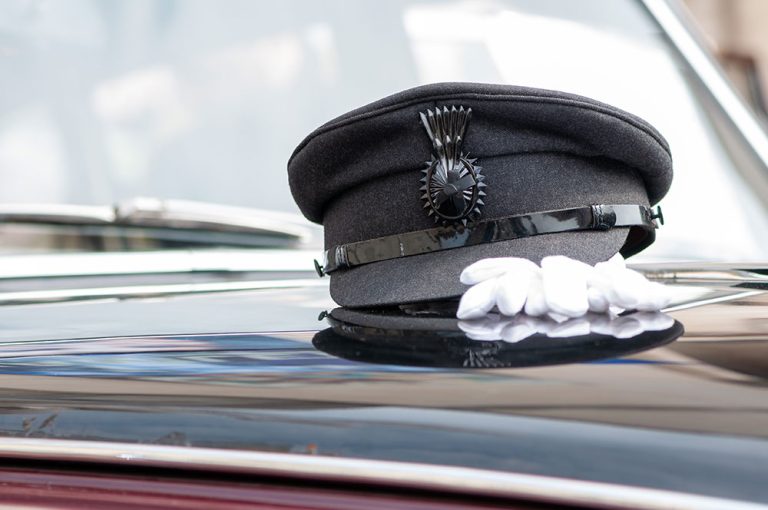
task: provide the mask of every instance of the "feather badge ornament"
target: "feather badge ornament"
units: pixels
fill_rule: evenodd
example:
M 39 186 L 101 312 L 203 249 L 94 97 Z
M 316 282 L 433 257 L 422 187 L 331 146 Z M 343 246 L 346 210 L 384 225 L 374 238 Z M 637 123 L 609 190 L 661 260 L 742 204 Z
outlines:
M 476 165 L 476 161 L 462 151 L 462 145 L 472 112 L 471 108 L 442 106 L 420 113 L 421 121 L 432 143 L 433 149 L 431 161 L 426 162 L 421 181 L 422 185 L 420 189 L 429 216 L 434 218 L 435 222 L 447 225 L 464 226 L 480 218 L 483 202 L 485 184 L 481 166 Z

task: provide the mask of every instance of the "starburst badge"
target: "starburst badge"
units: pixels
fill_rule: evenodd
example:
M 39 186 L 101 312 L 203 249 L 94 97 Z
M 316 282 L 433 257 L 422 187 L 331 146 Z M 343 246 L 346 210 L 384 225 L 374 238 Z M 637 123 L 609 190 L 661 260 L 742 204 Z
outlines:
M 472 113 L 471 107 L 466 109 L 462 106 L 444 107 L 420 113 L 421 121 L 433 145 L 432 159 L 427 162 L 423 172 L 421 192 L 429 216 L 433 217 L 436 223 L 447 225 L 465 225 L 480 218 L 483 201 L 485 184 L 481 166 L 475 165 L 476 161 L 461 151 L 464 136 Z

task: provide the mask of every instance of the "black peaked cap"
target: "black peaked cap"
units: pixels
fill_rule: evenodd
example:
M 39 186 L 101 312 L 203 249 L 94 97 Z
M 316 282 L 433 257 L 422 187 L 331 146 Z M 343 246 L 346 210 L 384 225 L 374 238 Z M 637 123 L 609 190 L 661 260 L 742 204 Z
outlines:
M 472 108 L 472 115 L 463 138 L 462 151 L 481 165 L 487 186 L 481 220 L 599 204 L 621 204 L 656 205 L 668 191 L 672 180 L 672 161 L 668 143 L 649 123 L 622 110 L 588 98 L 567 93 L 516 86 L 465 83 L 439 83 L 406 90 L 340 116 L 313 131 L 297 146 L 288 163 L 290 189 L 301 211 L 310 220 L 324 225 L 326 248 L 435 227 L 435 220 L 425 212 L 420 179 L 434 149 L 419 114 L 440 107 Z M 467 264 L 489 256 L 521 256 L 538 262 L 545 255 L 562 254 L 593 263 L 609 258 L 634 238 L 626 227 L 604 231 L 585 231 L 548 234 L 377 262 L 334 272 L 331 276 L 331 294 L 337 302 L 351 307 L 442 299 L 459 296 L 466 288 L 458 283 L 458 274 Z M 398 275 L 408 275 L 409 282 L 398 282 Z M 652 237 L 638 244 L 642 247 L 652 242 Z

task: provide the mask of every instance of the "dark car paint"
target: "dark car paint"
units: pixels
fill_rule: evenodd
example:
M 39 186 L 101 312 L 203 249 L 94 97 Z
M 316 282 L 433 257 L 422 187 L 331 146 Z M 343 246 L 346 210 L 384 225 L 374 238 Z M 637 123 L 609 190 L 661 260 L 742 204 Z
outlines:
M 691 299 L 670 314 L 684 325 L 686 334 L 677 341 L 625 356 L 575 363 L 533 367 L 485 369 L 422 367 L 352 361 L 316 349 L 312 343 L 317 331 L 328 328 L 320 313 L 333 307 L 323 286 L 144 299 L 88 301 L 0 307 L 0 434 L 7 436 L 115 441 L 261 450 L 458 465 L 617 483 L 768 502 L 768 342 L 768 293 L 700 283 Z

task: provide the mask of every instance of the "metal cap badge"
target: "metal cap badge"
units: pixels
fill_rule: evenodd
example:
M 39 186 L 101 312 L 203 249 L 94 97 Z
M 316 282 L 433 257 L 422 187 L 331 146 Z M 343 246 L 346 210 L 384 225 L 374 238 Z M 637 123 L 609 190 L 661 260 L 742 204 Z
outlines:
M 461 150 L 464 136 L 470 120 L 472 108 L 444 107 L 420 113 L 421 121 L 433 145 L 432 159 L 426 163 L 421 181 L 423 185 L 420 189 L 429 216 L 433 216 L 435 221 L 448 225 L 465 225 L 480 218 L 485 193 L 482 189 L 486 186 L 481 166 L 475 165 L 476 159 L 471 159 Z

